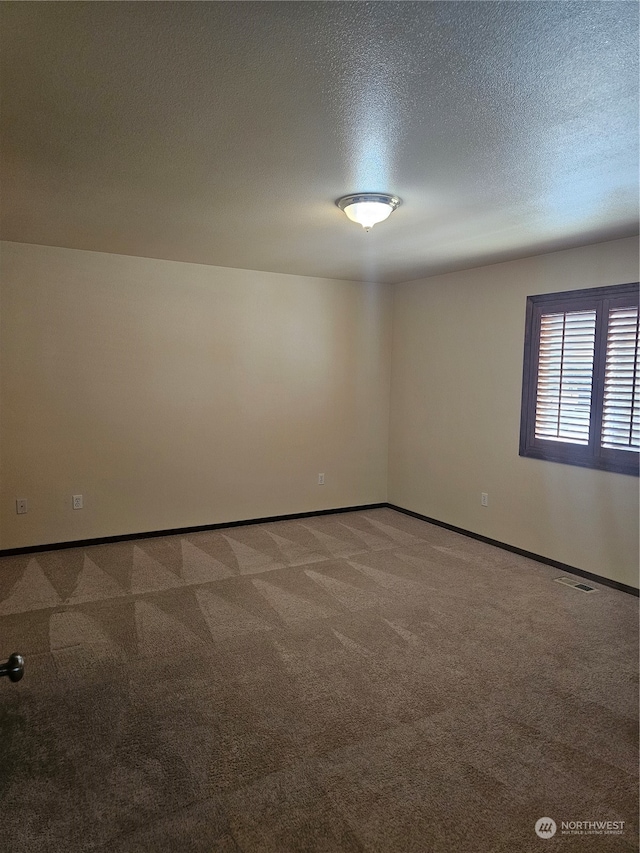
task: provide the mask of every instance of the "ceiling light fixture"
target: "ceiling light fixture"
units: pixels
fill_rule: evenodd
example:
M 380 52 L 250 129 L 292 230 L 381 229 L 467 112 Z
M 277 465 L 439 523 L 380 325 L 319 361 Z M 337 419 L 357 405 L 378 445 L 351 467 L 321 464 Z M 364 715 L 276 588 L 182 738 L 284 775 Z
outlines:
M 401 203 L 401 199 L 396 196 L 384 193 L 358 193 L 342 197 L 336 201 L 336 205 L 343 211 L 349 219 L 361 225 L 368 232 L 376 223 L 384 221 Z

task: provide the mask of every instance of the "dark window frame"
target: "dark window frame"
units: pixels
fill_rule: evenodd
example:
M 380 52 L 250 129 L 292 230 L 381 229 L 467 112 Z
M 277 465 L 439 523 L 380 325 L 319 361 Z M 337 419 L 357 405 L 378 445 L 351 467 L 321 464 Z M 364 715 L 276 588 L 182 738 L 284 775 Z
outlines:
M 601 447 L 601 432 L 604 391 L 604 373 L 607 339 L 607 321 L 610 307 L 638 304 L 638 281 L 619 285 L 527 296 L 522 392 L 519 456 L 637 476 L 639 475 L 640 453 Z M 588 445 L 535 438 L 535 432 L 541 316 L 548 313 L 581 310 L 596 310 L 594 362 L 591 401 L 590 439 Z

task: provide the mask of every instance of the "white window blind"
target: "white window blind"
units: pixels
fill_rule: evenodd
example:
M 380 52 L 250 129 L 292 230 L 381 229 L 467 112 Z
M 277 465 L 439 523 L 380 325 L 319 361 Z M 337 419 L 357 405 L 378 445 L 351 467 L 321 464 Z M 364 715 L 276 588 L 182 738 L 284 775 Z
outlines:
M 589 441 L 596 318 L 596 310 L 543 314 L 541 320 L 535 424 L 535 438 L 587 445 Z
M 602 427 L 602 447 L 640 452 L 640 360 L 638 307 L 611 307 L 608 319 Z

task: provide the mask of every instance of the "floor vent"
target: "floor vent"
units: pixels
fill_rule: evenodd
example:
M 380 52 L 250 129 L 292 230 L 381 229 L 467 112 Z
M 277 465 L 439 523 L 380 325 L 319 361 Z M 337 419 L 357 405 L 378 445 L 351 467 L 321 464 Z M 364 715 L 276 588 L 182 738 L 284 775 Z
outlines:
M 593 587 L 589 586 L 586 584 L 579 582 L 574 579 L 565 577 L 555 578 L 556 582 L 569 586 L 584 592 L 593 592 L 597 590 Z

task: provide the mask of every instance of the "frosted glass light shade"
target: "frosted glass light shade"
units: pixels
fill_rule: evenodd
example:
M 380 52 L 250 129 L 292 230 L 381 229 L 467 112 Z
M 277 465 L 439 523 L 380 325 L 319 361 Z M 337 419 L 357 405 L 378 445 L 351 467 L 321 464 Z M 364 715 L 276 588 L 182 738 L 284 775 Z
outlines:
M 399 205 L 401 201 L 397 196 L 375 193 L 362 193 L 343 197 L 337 200 L 336 204 L 347 216 L 351 220 L 361 225 L 368 232 L 375 224 L 384 221 Z

